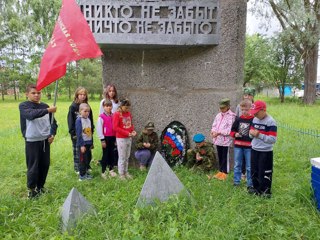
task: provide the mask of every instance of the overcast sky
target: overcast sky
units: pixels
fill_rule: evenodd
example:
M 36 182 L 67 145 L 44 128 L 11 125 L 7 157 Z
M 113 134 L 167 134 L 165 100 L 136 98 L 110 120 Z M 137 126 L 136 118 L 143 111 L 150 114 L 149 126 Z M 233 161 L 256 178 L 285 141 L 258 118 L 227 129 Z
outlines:
M 249 1 L 247 7 L 248 5 L 247 18 L 247 23 L 246 30 L 247 28 L 247 33 L 251 35 L 251 34 L 258 33 L 263 34 L 268 36 L 272 36 L 273 34 L 281 29 L 277 19 L 273 18 L 269 19 L 268 20 L 263 18 L 264 17 L 255 16 L 251 13 L 250 9 L 253 5 L 253 3 Z

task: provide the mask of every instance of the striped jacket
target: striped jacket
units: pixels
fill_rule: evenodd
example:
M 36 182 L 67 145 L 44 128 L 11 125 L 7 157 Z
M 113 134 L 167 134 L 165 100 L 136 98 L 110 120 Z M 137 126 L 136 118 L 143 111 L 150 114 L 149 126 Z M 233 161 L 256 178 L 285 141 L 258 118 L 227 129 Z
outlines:
M 254 137 L 251 143 L 253 149 L 257 151 L 267 152 L 268 151 L 272 151 L 273 149 L 273 145 L 276 141 L 277 137 L 277 128 L 275 120 L 269 115 L 265 115 L 267 116 L 261 120 L 255 117 L 250 128 L 251 129 L 257 129 L 259 132 L 258 138 Z

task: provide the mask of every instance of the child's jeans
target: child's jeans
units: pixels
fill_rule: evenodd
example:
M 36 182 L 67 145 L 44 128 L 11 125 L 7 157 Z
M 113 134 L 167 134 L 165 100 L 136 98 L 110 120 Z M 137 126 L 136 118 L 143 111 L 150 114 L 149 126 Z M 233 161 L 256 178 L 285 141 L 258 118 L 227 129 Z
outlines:
M 251 168 L 251 148 L 248 148 L 234 147 L 234 159 L 235 163 L 234 168 L 234 183 L 236 184 L 240 184 L 242 171 L 242 166 L 243 158 L 245 159 L 246 167 L 247 185 L 248 187 L 252 187 Z
M 128 170 L 128 166 L 130 154 L 131 150 L 132 138 L 116 138 L 117 147 L 118 151 L 118 169 L 119 175 L 123 175 L 127 174 Z

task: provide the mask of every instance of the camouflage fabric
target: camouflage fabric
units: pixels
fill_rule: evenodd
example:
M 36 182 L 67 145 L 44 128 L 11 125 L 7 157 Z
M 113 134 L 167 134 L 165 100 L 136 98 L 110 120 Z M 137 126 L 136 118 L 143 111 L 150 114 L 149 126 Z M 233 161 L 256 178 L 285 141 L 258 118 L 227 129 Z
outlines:
M 153 153 L 155 153 L 158 147 L 159 141 L 159 140 L 158 136 L 156 132 L 152 132 L 152 134 L 150 135 L 148 135 L 146 130 L 143 130 L 139 135 L 136 143 L 136 147 L 138 150 L 145 149 L 145 148 L 143 145 L 143 143 L 150 143 L 150 147 L 149 150 Z
M 205 142 L 203 146 L 199 147 L 196 146 L 194 149 L 189 149 L 187 152 L 187 167 L 194 169 L 194 170 L 207 171 L 213 170 L 218 168 L 218 164 L 212 143 L 206 142 Z M 198 152 L 203 159 L 201 161 L 197 161 L 196 159 L 196 155 Z

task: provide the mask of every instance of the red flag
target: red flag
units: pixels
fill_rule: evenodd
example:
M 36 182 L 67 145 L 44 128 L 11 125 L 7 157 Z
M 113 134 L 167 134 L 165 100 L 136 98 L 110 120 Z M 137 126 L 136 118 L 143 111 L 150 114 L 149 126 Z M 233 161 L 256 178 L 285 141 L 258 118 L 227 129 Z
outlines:
M 39 74 L 37 84 L 37 89 L 40 90 L 66 74 L 66 64 L 71 61 L 79 60 L 85 58 L 93 58 L 103 55 L 99 47 L 96 43 L 92 33 L 79 7 L 74 0 L 62 0 L 62 6 L 50 41 L 41 61 Z

